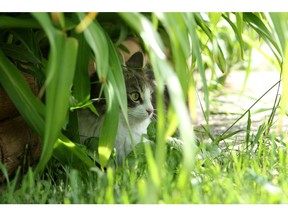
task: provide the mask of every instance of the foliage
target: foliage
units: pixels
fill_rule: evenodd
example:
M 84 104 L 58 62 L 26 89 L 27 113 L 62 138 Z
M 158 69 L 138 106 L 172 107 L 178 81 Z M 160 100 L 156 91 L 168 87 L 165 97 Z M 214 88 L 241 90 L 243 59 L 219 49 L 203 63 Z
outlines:
M 286 162 L 275 154 L 276 149 L 282 155 L 287 153 L 276 147 L 260 158 L 266 147 L 266 141 L 257 140 L 261 153 L 255 152 L 249 156 L 229 150 L 220 158 L 208 158 L 198 161 L 196 155 L 206 149 L 205 145 L 197 145 L 192 123 L 187 120 L 196 115 L 196 76 L 200 75 L 205 104 L 203 111 L 206 121 L 206 130 L 209 135 L 209 125 L 210 107 L 209 92 L 223 84 L 232 67 L 246 58 L 250 58 L 251 48 L 260 47 L 263 41 L 269 45 L 274 55 L 268 57 L 282 73 L 284 84 L 287 80 L 287 46 L 286 42 L 287 16 L 283 14 L 241 13 L 89 13 L 20 13 L 10 14 L 0 14 L 0 82 L 29 126 L 40 136 L 42 145 L 42 154 L 35 171 L 29 171 L 21 188 L 22 192 L 28 190 L 30 195 L 26 202 L 71 202 L 75 203 L 90 202 L 102 203 L 107 202 L 117 203 L 158 202 L 178 203 L 183 202 L 257 202 L 255 196 L 241 200 L 236 199 L 252 189 L 247 186 L 239 189 L 236 198 L 227 192 L 246 180 L 256 182 L 253 187 L 259 194 L 265 190 L 263 185 L 270 184 L 273 174 L 264 179 L 269 156 L 276 161 L 277 172 L 282 171 Z M 157 121 L 154 141 L 157 145 L 144 145 L 142 151 L 146 154 L 139 153 L 133 169 L 112 169 L 109 162 L 116 133 L 115 121 L 121 108 L 127 121 L 127 105 L 124 80 L 117 50 L 123 40 L 130 36 L 139 37 L 152 65 L 157 85 Z M 103 127 L 99 139 L 98 152 L 101 168 L 108 167 L 106 174 L 97 169 L 88 152 L 79 142 L 79 137 L 69 136 L 71 130 L 77 131 L 77 126 L 75 122 L 76 110 L 81 107 L 92 108 L 89 91 L 89 79 L 87 70 L 90 59 L 96 61 L 96 72 L 102 84 L 107 106 Z M 55 193 L 54 178 L 40 179 L 46 178 L 45 174 L 38 176 L 39 172 L 46 168 L 46 173 L 52 172 L 47 165 L 53 155 L 60 169 L 59 175 L 68 175 L 67 179 L 55 179 L 61 186 L 62 194 Z M 38 79 L 40 87 L 39 95 L 34 96 L 21 75 L 22 70 Z M 179 137 L 183 150 L 179 151 L 171 150 L 168 139 L 179 128 Z M 164 109 L 164 94 L 165 84 L 171 98 L 166 117 Z M 287 86 L 283 85 L 282 116 L 286 114 L 287 100 Z M 9 189 L 9 196 L 5 198 L 6 202 L 18 202 L 12 194 L 15 187 Z M 92 195 L 97 189 L 97 196 L 92 196 L 87 200 L 83 194 L 88 186 Z M 263 199 L 262 202 L 287 202 L 281 198 Z M 46 193 L 40 201 L 36 196 L 43 193 L 43 189 L 54 189 Z M 279 175 L 279 187 L 284 186 L 284 175 Z M 247 157 L 256 158 L 255 164 L 248 164 Z M 35 188 L 31 187 L 35 177 L 39 182 Z M 210 80 L 207 75 L 208 68 L 212 71 Z M 215 180 L 211 186 L 206 183 L 211 179 Z M 256 162 L 262 163 L 262 167 L 256 168 Z M 218 176 L 225 170 L 222 180 Z M 246 77 L 249 75 L 249 60 Z M 63 185 L 63 181 L 68 181 L 69 185 Z M 215 193 L 208 193 L 218 187 Z M 88 175 L 87 181 L 81 177 Z M 226 189 L 219 185 L 225 183 Z M 251 42 L 259 39 L 259 43 Z M 38 190 L 33 198 L 34 190 Z M 119 188 L 114 188 L 115 182 Z M 189 190 L 184 189 L 188 184 Z M 244 178 L 237 176 L 243 174 Z M 238 167 L 244 166 L 245 170 Z
M 137 150 L 139 156 L 136 161 L 132 153 L 126 160 L 126 167 L 118 169 L 108 168 L 104 173 L 98 168 L 92 168 L 88 171 L 82 172 L 60 164 L 55 160 L 51 160 L 43 173 L 37 176 L 31 169 L 23 180 L 21 185 L 16 189 L 17 178 L 13 179 L 7 186 L 5 193 L 1 193 L 0 198 L 1 203 L 61 203 L 65 204 L 76 203 L 122 203 L 126 204 L 141 203 L 224 203 L 228 204 L 235 203 L 244 203 L 248 204 L 255 203 L 287 203 L 287 145 L 287 141 L 276 139 L 273 134 L 266 136 L 262 136 L 256 141 L 251 133 L 247 150 L 245 145 L 239 149 L 233 149 L 234 143 L 229 143 L 227 148 L 218 153 L 207 145 L 200 144 L 201 151 L 197 156 L 194 168 L 189 177 L 189 181 L 183 185 L 176 181 L 181 169 L 181 162 L 183 155 L 172 145 L 167 148 L 167 159 L 163 165 L 166 172 L 159 185 L 155 185 L 152 175 L 157 173 L 151 173 L 150 165 L 143 150 L 147 153 L 152 150 L 140 145 Z

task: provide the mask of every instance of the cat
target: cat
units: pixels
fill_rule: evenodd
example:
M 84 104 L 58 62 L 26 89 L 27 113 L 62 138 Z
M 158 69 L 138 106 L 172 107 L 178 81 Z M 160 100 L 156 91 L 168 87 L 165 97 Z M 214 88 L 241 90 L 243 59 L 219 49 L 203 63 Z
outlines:
M 116 150 L 116 157 L 118 164 L 121 164 L 125 158 L 132 150 L 134 146 L 142 141 L 142 135 L 147 133 L 147 128 L 150 123 L 152 118 L 155 113 L 155 98 L 154 96 L 155 84 L 153 72 L 149 66 L 144 66 L 144 55 L 141 51 L 135 53 L 130 57 L 122 68 L 125 81 L 128 109 L 128 119 L 132 137 L 132 141 L 128 127 L 124 119 L 122 112 L 120 110 L 118 128 L 116 138 L 114 143 L 114 147 Z M 82 143 L 89 137 L 99 137 L 99 131 L 103 121 L 103 102 L 98 103 L 98 110 L 100 110 L 99 118 L 88 109 L 79 110 L 78 115 L 79 135 Z

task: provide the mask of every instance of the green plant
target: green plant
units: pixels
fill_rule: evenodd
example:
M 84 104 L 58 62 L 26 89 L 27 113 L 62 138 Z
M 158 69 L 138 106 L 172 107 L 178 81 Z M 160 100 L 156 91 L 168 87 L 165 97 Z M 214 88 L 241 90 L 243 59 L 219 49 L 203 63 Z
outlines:
M 89 79 L 87 71 L 89 60 L 96 61 L 96 72 L 102 84 L 105 97 L 108 105 L 98 147 L 99 161 L 102 168 L 107 165 L 111 154 L 116 133 L 115 121 L 121 108 L 127 120 L 127 105 L 124 81 L 121 71 L 121 65 L 117 55 L 117 48 L 123 40 L 132 35 L 139 38 L 149 57 L 157 83 L 157 131 L 155 139 L 156 146 L 153 152 L 149 145 L 143 147 L 147 158 L 148 181 L 137 183 L 142 202 L 145 202 L 145 190 L 149 191 L 156 190 L 155 199 L 161 193 L 161 183 L 170 172 L 162 168 L 171 155 L 167 151 L 167 140 L 178 128 L 183 147 L 183 156 L 180 160 L 177 175 L 173 175 L 174 189 L 182 191 L 197 167 L 196 154 L 202 149 L 197 146 L 192 123 L 188 119 L 196 113 L 195 103 L 196 97 L 195 77 L 196 73 L 200 75 L 203 88 L 205 105 L 203 109 L 207 123 L 206 130 L 209 135 L 209 124 L 210 106 L 209 93 L 211 84 L 220 82 L 222 74 L 219 76 L 217 71 L 222 71 L 225 77 L 232 66 L 246 57 L 254 45 L 246 39 L 251 35 L 262 39 L 270 46 L 275 58 L 281 69 L 283 82 L 283 88 L 281 104 L 282 116 L 287 115 L 287 85 L 287 46 L 286 42 L 287 16 L 283 14 L 241 13 L 104 13 L 98 14 L 92 13 L 17 13 L 15 14 L 0 14 L 0 82 L 29 126 L 40 136 L 42 145 L 42 154 L 35 173 L 44 169 L 52 156 L 63 164 L 86 170 L 90 168 L 95 169 L 95 164 L 83 146 L 78 144 L 79 138 L 67 135 L 72 131 L 77 132 L 75 109 L 86 106 L 92 108 L 89 92 Z M 40 89 L 39 95 L 34 96 L 21 74 L 22 70 L 38 78 Z M 166 83 L 171 98 L 167 118 L 164 113 L 164 89 Z M 108 168 L 107 181 L 111 185 L 113 171 Z M 208 82 L 206 71 L 209 67 L 212 71 L 212 81 Z M 222 169 L 216 161 L 216 173 Z M 167 57 L 166 48 L 170 50 L 171 55 Z M 204 182 L 209 180 L 207 176 L 202 176 Z M 177 202 L 181 193 L 172 202 Z M 234 162 L 239 162 L 232 154 Z M 189 196 L 194 194 L 186 194 L 187 202 Z M 228 184 L 233 185 L 225 176 Z M 107 201 L 116 201 L 106 197 Z M 219 25 L 226 22 L 225 26 Z M 151 186 L 147 182 L 152 182 Z

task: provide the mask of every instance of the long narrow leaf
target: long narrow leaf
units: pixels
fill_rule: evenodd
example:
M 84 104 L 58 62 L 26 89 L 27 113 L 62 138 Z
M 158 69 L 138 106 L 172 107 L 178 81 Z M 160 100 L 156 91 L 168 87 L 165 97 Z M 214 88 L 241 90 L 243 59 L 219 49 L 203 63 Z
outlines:
M 89 61 L 90 53 L 90 49 L 86 40 L 85 39 L 83 34 L 75 34 L 74 37 L 79 40 L 78 41 L 79 45 L 77 61 L 75 75 L 73 85 L 73 94 L 77 101 L 78 102 L 85 102 L 89 99 L 90 93 L 90 83 L 88 71 L 87 72 Z
M 272 48 L 270 45 L 272 51 L 280 64 L 281 64 L 281 61 L 280 56 L 284 55 L 283 54 L 277 43 L 273 37 L 273 35 L 268 29 L 261 19 L 258 18 L 255 14 L 251 13 L 244 13 L 243 15 L 243 19 L 262 37 L 267 43 L 268 45 L 272 44 Z
M 60 135 L 62 127 L 63 127 L 67 118 L 69 107 L 69 99 L 74 75 L 77 56 L 77 51 L 78 45 L 76 39 L 68 38 L 61 32 L 57 31 L 54 27 L 48 14 L 44 13 L 33 13 L 34 17 L 41 23 L 48 37 L 51 47 L 47 69 L 47 78 L 45 82 L 46 92 L 46 112 L 45 133 L 40 161 L 36 169 L 38 171 L 44 168 L 44 167 L 52 155 L 54 145 Z
M 179 81 L 174 71 L 168 62 L 165 55 L 163 51 L 163 44 L 158 33 L 155 30 L 150 22 L 146 18 L 139 14 L 133 13 L 120 13 L 119 15 L 140 35 L 143 40 L 145 44 L 146 49 L 149 54 L 151 62 L 153 67 L 156 80 L 159 88 L 163 91 L 163 87 L 164 82 L 167 83 L 167 87 L 170 95 L 173 100 L 170 101 L 175 110 L 177 110 L 177 114 L 180 123 L 179 126 L 181 137 L 183 141 L 184 145 L 184 167 L 188 170 L 192 169 L 195 160 L 194 156 L 196 152 L 196 148 L 192 125 L 189 121 L 187 121 L 190 117 L 184 101 L 184 95 Z
M 63 164 L 67 164 L 75 168 L 81 169 L 81 170 L 93 167 L 95 167 L 95 166 L 94 162 L 90 159 L 86 153 L 86 152 L 81 146 L 76 144 L 72 142 L 64 136 L 62 134 L 55 144 L 54 151 L 54 156 Z
M 18 70 L 15 65 L 13 65 L 10 61 L 4 54 L 0 49 L 0 82 L 24 119 L 35 132 L 43 138 L 44 130 L 44 116 L 45 110 L 44 106 L 40 100 L 33 94 L 26 81 Z
M 52 52 L 47 70 L 48 70 L 48 74 L 52 70 L 56 70 L 56 72 L 52 78 L 50 83 L 46 88 L 46 115 L 45 134 L 42 152 L 41 159 L 38 165 L 39 169 L 43 168 L 50 158 L 52 154 L 53 150 L 53 146 L 60 134 L 61 130 L 64 125 L 66 121 L 69 108 L 69 99 L 74 75 L 77 56 L 77 51 L 78 45 L 76 40 L 71 38 L 67 38 L 61 34 L 57 34 L 55 40 L 56 40 L 57 48 L 56 55 Z
M 98 77 L 99 77 L 100 81 L 105 81 L 108 72 L 109 58 L 108 45 L 107 43 L 105 34 L 102 29 L 98 22 L 94 21 L 96 22 L 91 22 L 87 28 L 85 28 L 84 33 L 87 42 L 92 49 L 95 55 L 95 59 Z M 84 13 L 77 13 L 78 16 L 81 21 L 85 17 Z
M 209 107 L 209 93 L 208 89 L 206 76 L 205 71 L 203 64 L 200 48 L 200 45 L 199 38 L 196 31 L 196 22 L 193 14 L 187 13 L 186 16 L 186 24 L 190 34 L 192 41 L 193 46 L 192 47 L 193 53 L 196 57 L 198 67 L 202 81 L 203 85 L 204 99 L 206 107 L 206 119 L 209 121 L 210 112 Z
M 1 17 L 0 15 L 0 29 L 13 28 L 41 28 L 41 27 L 38 22 L 34 19 L 30 18 L 19 18 L 7 16 L 2 15 Z
M 239 43 L 240 44 L 241 56 L 242 60 L 244 57 L 244 45 L 242 37 L 242 33 L 241 29 L 238 29 L 236 25 L 226 16 L 223 14 L 222 13 L 223 18 L 227 21 L 232 28 Z M 238 20 L 238 24 L 239 26 L 239 22 Z

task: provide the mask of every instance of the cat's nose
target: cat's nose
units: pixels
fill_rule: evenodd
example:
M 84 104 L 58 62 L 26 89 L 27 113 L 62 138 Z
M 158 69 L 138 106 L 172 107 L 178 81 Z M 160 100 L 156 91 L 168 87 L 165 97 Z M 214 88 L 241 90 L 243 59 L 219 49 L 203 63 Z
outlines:
M 154 110 L 151 108 L 150 108 L 146 110 L 149 116 L 153 113 Z

